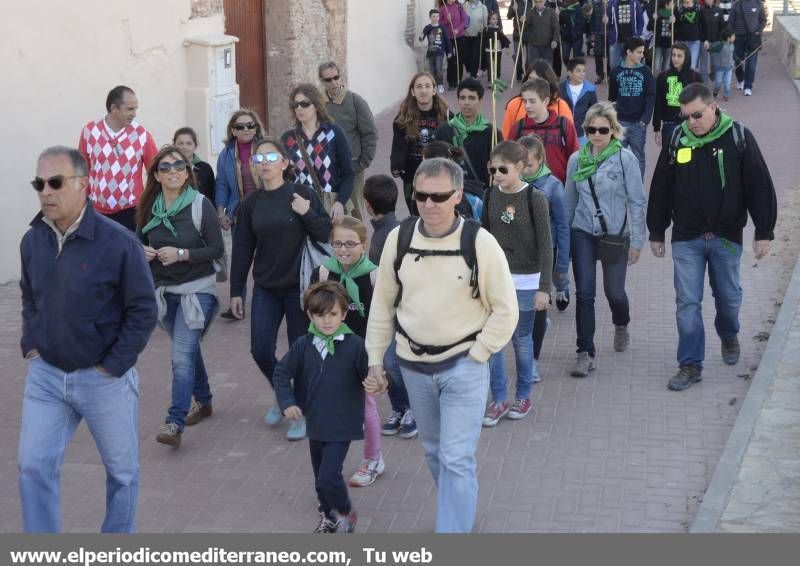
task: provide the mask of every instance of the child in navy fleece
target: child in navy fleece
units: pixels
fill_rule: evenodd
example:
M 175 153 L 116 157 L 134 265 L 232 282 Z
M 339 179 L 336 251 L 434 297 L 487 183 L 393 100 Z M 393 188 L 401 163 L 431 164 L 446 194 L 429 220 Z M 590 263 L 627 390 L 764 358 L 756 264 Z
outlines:
M 642 178 L 644 179 L 646 128 L 652 117 L 655 103 L 656 89 L 655 81 L 651 71 L 642 61 L 644 54 L 644 41 L 638 37 L 631 37 L 625 43 L 625 58 L 621 64 L 612 71 L 609 83 L 609 101 L 614 102 L 620 123 L 625 129 L 624 147 L 630 148 L 639 161 Z
M 275 369 L 273 380 L 279 405 L 284 415 L 291 419 L 306 418 L 312 465 L 319 504 L 320 522 L 314 532 L 354 532 L 357 517 L 352 508 L 341 470 L 351 441 L 363 438 L 364 414 L 364 390 L 377 394 L 381 389 L 374 378 L 367 378 L 368 362 L 363 339 L 355 334 L 343 322 L 348 311 L 349 299 L 346 291 L 340 284 L 332 281 L 324 281 L 310 286 L 304 296 L 305 311 L 311 320 L 308 333 L 297 339 Z
M 444 92 L 443 73 L 443 62 L 445 55 L 449 58 L 452 57 L 452 51 L 450 39 L 442 26 L 439 24 L 440 14 L 437 9 L 431 9 L 429 12 L 430 23 L 424 27 L 418 41 L 427 40 L 428 44 L 426 56 L 429 67 L 429 72 L 434 76 L 438 86 L 439 92 Z

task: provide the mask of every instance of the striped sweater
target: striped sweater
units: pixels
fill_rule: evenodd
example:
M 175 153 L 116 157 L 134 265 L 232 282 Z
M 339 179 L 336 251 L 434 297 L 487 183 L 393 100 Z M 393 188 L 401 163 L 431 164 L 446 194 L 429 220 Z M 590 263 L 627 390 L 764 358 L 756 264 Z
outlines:
M 135 121 L 122 129 L 115 137 L 108 128 L 104 119 L 90 122 L 84 127 L 80 137 L 78 148 L 89 164 L 89 196 L 96 210 L 104 214 L 112 214 L 122 210 L 135 207 L 143 189 L 143 172 L 150 165 L 158 150 L 152 135 L 142 126 Z

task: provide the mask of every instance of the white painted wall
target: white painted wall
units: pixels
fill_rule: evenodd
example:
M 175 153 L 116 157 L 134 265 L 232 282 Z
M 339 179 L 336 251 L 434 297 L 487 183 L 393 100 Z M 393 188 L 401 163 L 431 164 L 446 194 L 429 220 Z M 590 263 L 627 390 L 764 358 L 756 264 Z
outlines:
M 417 70 L 417 54 L 405 43 L 405 33 L 407 13 L 407 0 L 348 0 L 347 29 L 348 87 L 365 98 L 376 115 L 405 97 L 408 82 Z M 435 0 L 414 0 L 417 5 L 416 38 L 428 21 L 428 12 L 435 4 Z M 421 44 L 415 40 L 415 45 Z
M 111 2 L 107 0 L 28 0 L 5 3 L 0 25 L 0 60 L 2 64 L 0 160 L 0 177 L 3 181 L 3 219 L 0 223 L 0 283 L 18 279 L 20 270 L 18 244 L 30 220 L 38 210 L 38 200 L 29 182 L 35 175 L 36 158 L 44 147 L 58 144 L 76 146 L 82 128 L 87 121 L 103 117 L 106 93 L 117 84 L 125 84 L 136 90 L 139 100 L 138 119 L 154 136 L 159 146 L 169 142 L 175 129 L 186 124 L 186 62 L 183 39 L 190 36 L 224 32 L 223 15 L 192 19 L 189 0 L 139 0 L 135 2 Z

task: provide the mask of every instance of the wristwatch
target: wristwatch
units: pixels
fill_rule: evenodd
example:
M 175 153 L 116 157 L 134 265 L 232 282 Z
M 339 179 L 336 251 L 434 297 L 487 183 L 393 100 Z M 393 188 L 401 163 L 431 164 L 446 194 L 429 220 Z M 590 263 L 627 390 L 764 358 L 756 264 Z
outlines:
M 183 261 L 185 254 L 185 249 L 181 248 L 177 250 L 178 261 Z

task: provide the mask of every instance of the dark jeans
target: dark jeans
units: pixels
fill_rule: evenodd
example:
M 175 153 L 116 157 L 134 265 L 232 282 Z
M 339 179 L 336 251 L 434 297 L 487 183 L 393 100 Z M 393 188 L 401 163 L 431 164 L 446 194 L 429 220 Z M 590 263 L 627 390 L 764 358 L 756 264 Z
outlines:
M 757 66 L 758 52 L 749 57 L 743 66 L 738 65 L 753 51 L 748 48 L 748 41 L 747 36 L 740 35 L 736 35 L 734 47 L 734 61 L 736 65 L 735 70 L 736 77 L 738 82 L 744 81 L 744 89 L 751 89 L 753 86 Z
M 130 208 L 126 208 L 114 213 L 104 215 L 108 218 L 120 224 L 135 233 L 136 229 L 136 207 L 132 207 Z
M 345 482 L 342 473 L 343 465 L 350 445 L 350 441 L 326 442 L 309 439 L 311 461 L 315 479 L 315 487 L 319 503 L 318 509 L 329 517 L 334 510 L 342 514 L 348 514 L 351 510 L 351 504 Z
M 576 290 L 577 353 L 586 352 L 595 357 L 595 347 L 594 343 L 595 325 L 596 267 L 598 259 L 598 238 L 581 230 L 571 229 L 571 251 Z M 613 263 L 602 262 L 604 292 L 612 312 L 612 321 L 615 326 L 625 326 L 630 322 L 628 297 L 625 291 L 625 282 L 627 267 L 627 256 Z
M 443 63 L 444 55 L 440 53 L 435 53 L 433 54 L 428 54 L 427 59 L 430 73 L 434 76 L 437 85 L 444 85 L 443 72 Z
M 384 356 L 384 368 L 389 378 L 389 385 L 388 394 L 392 410 L 398 412 L 405 412 L 410 406 L 407 391 L 402 377 L 398 358 L 396 352 L 396 340 L 393 339 L 388 348 Z
M 550 45 L 544 46 L 534 46 L 527 43 L 527 63 L 529 66 L 534 63 L 537 59 L 541 59 L 551 64 L 553 57 L 553 50 Z
M 453 57 L 447 59 L 447 83 L 450 88 L 455 88 L 463 77 L 463 70 L 465 63 L 465 51 L 464 38 L 455 38 L 455 45 Z
M 610 69 L 609 48 L 603 34 L 594 34 L 594 50 L 595 70 L 598 79 L 603 79 L 608 76 L 610 76 Z M 605 69 L 604 66 L 604 60 L 605 62 Z
M 511 55 L 515 65 L 515 76 L 517 81 L 522 81 L 524 77 L 525 63 L 527 53 L 524 45 L 522 49 L 520 49 L 520 40 L 513 42 L 513 51 Z M 517 59 L 517 54 L 519 51 L 519 56 Z
M 481 53 L 480 46 L 481 39 L 480 36 L 470 37 L 466 35 L 463 39 L 464 49 L 462 56 L 464 59 L 463 63 L 468 73 L 472 76 L 476 76 L 480 66 Z
M 561 46 L 562 54 L 562 59 L 565 64 L 569 62 L 570 59 L 583 56 L 582 50 L 583 46 L 583 38 L 578 39 L 570 42 L 563 41 Z
M 251 316 L 251 353 L 255 362 L 272 386 L 273 372 L 277 363 L 276 354 L 277 332 L 285 315 L 289 345 L 305 333 L 308 326 L 308 320 L 300 305 L 300 292 L 298 288 L 282 291 L 267 290 L 256 282 L 253 289 Z

